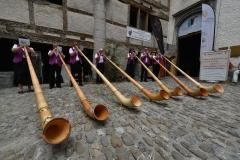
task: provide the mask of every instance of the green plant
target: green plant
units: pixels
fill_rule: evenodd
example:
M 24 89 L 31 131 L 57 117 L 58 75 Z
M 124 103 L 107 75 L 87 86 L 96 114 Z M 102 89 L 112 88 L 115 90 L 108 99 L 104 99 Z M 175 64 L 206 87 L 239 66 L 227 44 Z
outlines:
M 122 81 L 122 75 L 119 70 L 115 67 L 109 62 L 107 62 L 105 68 L 105 76 L 109 81 L 114 82 Z M 119 61 L 118 63 L 116 55 L 117 51 L 117 50 L 120 45 L 118 44 L 114 44 L 110 45 L 105 51 L 105 55 L 108 57 L 111 57 L 111 61 L 117 65 L 118 67 L 119 65 Z

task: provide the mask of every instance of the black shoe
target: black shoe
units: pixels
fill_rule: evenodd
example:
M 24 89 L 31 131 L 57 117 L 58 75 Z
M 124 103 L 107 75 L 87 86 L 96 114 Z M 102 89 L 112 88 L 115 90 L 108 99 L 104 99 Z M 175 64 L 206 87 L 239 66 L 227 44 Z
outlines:
M 51 89 L 55 87 L 51 86 L 48 88 Z
M 70 87 L 73 87 L 73 84 L 71 84 Z
M 146 80 L 144 80 L 144 82 L 149 82 Z
M 56 87 L 58 88 L 62 88 L 60 84 L 59 86 Z
M 143 80 L 140 80 L 140 82 L 143 82 Z
M 80 82 L 79 86 L 83 86 L 82 82 L 81 84 Z
M 232 82 L 231 85 L 234 86 L 238 83 L 235 82 Z

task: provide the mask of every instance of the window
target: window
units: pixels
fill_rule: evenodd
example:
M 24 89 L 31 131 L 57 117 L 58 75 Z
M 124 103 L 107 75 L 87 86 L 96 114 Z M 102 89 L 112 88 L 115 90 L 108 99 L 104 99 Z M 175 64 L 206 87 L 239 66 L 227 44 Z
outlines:
M 137 28 L 137 19 L 138 9 L 134 7 L 131 6 L 130 11 L 130 26 Z
M 139 9 L 135 7 L 131 6 L 130 9 L 130 26 L 133 27 L 146 31 L 150 32 L 150 33 L 152 32 L 152 28 L 150 22 L 150 14 L 147 13 L 142 10 L 141 9 L 139 13 Z
M 58 5 L 62 5 L 62 0 L 45 0 L 51 3 L 57 4 Z

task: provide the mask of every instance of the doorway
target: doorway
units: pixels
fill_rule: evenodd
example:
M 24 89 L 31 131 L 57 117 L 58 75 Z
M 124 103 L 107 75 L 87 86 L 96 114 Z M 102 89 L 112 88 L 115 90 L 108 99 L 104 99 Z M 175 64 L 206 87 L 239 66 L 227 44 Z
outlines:
M 178 52 L 179 58 L 178 63 L 179 68 L 192 77 L 199 77 L 200 65 L 200 54 L 201 36 L 201 32 L 195 32 L 178 38 L 178 42 L 179 54 Z M 181 72 L 178 71 L 177 74 L 178 76 L 182 76 Z

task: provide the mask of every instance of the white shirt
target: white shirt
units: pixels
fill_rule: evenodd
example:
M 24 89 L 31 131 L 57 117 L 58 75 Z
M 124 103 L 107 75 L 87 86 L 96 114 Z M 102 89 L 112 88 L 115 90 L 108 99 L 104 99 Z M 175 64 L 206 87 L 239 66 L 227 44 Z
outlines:
M 55 55 L 58 56 L 58 52 L 56 51 L 54 51 Z M 56 58 L 55 63 L 59 63 L 58 62 Z M 48 53 L 48 56 L 51 52 L 50 50 Z
M 13 48 L 18 48 L 17 44 L 14 44 Z M 26 58 L 25 54 L 23 54 L 23 58 Z M 30 47 L 30 49 L 34 50 L 33 49 L 33 48 Z M 24 51 L 24 48 L 21 49 Z
M 143 52 L 142 54 L 141 52 L 141 57 L 145 55 L 146 55 L 145 63 L 149 62 L 148 61 L 149 56 L 148 58 L 147 55 L 147 53 Z
M 76 61 L 79 61 L 79 58 L 77 53 L 79 52 L 77 50 L 76 53 Z M 73 51 L 71 47 L 69 50 L 69 54 L 73 53 Z M 76 50 L 74 46 L 73 48 Z
M 133 57 L 130 55 L 133 53 L 128 53 L 128 59 L 130 56 L 132 61 Z
M 100 56 L 99 62 L 97 63 L 103 63 L 104 62 L 103 57 L 104 56 Z M 97 52 L 95 55 L 95 58 L 99 57 L 98 56 Z

